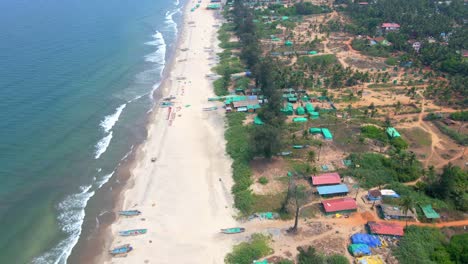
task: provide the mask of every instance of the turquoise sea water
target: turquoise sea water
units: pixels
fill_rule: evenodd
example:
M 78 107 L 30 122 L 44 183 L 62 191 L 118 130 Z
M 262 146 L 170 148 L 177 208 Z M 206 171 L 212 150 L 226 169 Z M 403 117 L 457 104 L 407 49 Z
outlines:
M 146 114 L 153 104 L 150 94 L 157 86 L 168 55 L 175 42 L 182 3 L 177 0 L 1 0 L 0 5 L 0 232 L 0 263 L 65 263 L 80 234 L 86 203 L 112 175 L 121 159 L 130 151 L 137 138 L 141 136 Z

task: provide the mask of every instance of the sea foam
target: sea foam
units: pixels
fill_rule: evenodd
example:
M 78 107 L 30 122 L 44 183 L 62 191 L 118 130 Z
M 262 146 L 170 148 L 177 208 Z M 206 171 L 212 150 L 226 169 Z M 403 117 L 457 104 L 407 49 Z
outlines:
M 99 159 L 102 154 L 106 152 L 107 149 L 110 144 L 112 137 L 113 132 L 112 131 L 108 134 L 98 142 L 96 143 L 95 148 L 95 159 Z
M 122 112 L 126 106 L 126 104 L 123 104 L 116 108 L 116 109 L 114 113 L 110 115 L 104 117 L 104 118 L 100 123 L 100 125 L 104 130 L 107 134 L 110 131 L 119 119 L 120 116 Z

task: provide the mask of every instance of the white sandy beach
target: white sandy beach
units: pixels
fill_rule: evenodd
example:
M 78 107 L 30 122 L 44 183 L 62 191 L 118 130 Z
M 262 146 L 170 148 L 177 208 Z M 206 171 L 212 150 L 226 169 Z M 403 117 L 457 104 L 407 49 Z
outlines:
M 160 108 L 149 125 L 148 138 L 140 148 L 131 178 L 133 184 L 124 193 L 123 209 L 139 209 L 143 215 L 131 218 L 119 217 L 112 227 L 113 239 L 112 246 L 130 243 L 134 249 L 125 257 L 108 259 L 108 263 L 223 263 L 224 256 L 232 247 L 232 239 L 219 233 L 220 228 L 235 226 L 233 203 L 230 191 L 232 184 L 230 159 L 225 152 L 224 127 L 224 116 L 223 109 L 205 112 L 201 109 L 208 104 L 207 98 L 214 95 L 211 81 L 206 77 L 213 65 L 218 43 L 216 36 L 217 28 L 212 26 L 221 23 L 214 18 L 214 12 L 204 9 L 208 1 L 203 1 L 200 8 L 193 12 L 189 9 L 197 3 L 190 2 L 184 12 L 185 20 L 175 62 L 163 87 L 165 95 L 173 95 L 177 97 L 170 113 L 168 108 Z M 132 237 L 118 237 L 117 231 L 148 227 L 148 234 Z M 208 47 L 215 49 L 209 53 Z M 154 156 L 157 160 L 152 162 Z

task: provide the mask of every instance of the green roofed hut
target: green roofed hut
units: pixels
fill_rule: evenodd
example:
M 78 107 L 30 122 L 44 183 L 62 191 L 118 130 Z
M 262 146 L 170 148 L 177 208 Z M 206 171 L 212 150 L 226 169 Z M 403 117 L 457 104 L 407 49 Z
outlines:
M 303 123 L 308 121 L 307 118 L 303 117 L 295 117 L 297 118 L 293 118 L 293 122 L 298 123 Z
M 293 96 L 295 97 L 289 97 L 287 98 L 288 102 L 295 103 L 296 103 L 298 99 L 296 98 L 298 97 Z
M 394 138 L 399 137 L 401 136 L 399 132 L 393 127 L 389 127 L 386 129 L 386 133 L 387 133 L 389 137 Z
M 315 111 L 315 109 L 312 103 L 306 103 L 305 108 L 308 114 L 309 112 L 309 114 Z
M 310 128 L 309 131 L 310 134 L 318 134 L 322 133 L 322 129 L 320 128 Z
M 217 4 L 209 4 L 207 7 L 207 9 L 214 10 L 220 9 L 221 7 L 221 5 L 216 3 Z
M 292 46 L 293 44 L 293 42 L 288 40 L 289 41 L 285 41 L 284 45 L 287 46 Z
M 318 119 L 319 117 L 319 112 L 311 112 L 310 115 L 311 119 Z
M 311 55 L 315 55 L 319 53 L 316 51 L 309 51 L 308 54 Z
M 432 220 L 441 218 L 440 217 L 440 215 L 434 210 L 430 204 L 422 206 L 420 206 L 424 214 L 425 218 Z
M 289 20 L 289 17 L 287 16 L 283 16 L 282 18 L 282 22 L 283 21 Z
M 299 115 L 304 115 L 305 113 L 305 109 L 301 106 L 299 106 L 296 110 L 296 114 Z
M 320 129 L 322 130 L 322 133 L 325 140 L 333 140 L 333 138 L 332 133 L 328 130 L 330 129 L 324 128 Z
M 289 103 L 288 103 L 287 104 L 282 110 L 281 108 L 281 112 L 282 112 L 287 115 L 293 115 L 294 113 L 294 109 L 293 104 Z
M 257 125 L 263 125 L 264 123 L 261 119 L 260 117 L 256 116 L 254 119 L 254 124 Z

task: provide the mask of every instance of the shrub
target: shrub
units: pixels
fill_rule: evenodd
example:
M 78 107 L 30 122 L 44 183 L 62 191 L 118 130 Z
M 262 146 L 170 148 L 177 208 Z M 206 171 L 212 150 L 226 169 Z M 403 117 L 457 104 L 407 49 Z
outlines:
M 274 252 L 269 245 L 270 238 L 264 235 L 260 234 L 253 234 L 250 242 L 243 242 L 235 246 L 234 247 L 232 253 L 229 253 L 225 258 L 225 263 L 230 264 L 251 264 L 252 262 L 270 254 Z
M 462 112 L 457 112 L 450 114 L 450 118 L 454 120 L 461 121 L 468 121 L 468 111 L 460 111 Z
M 386 142 L 388 141 L 388 137 L 383 129 L 379 128 L 378 127 L 369 125 L 370 126 L 365 126 L 361 127 L 361 134 L 362 136 L 367 138 L 374 139 L 384 142 Z
M 260 184 L 265 185 L 269 182 L 267 178 L 265 177 L 260 177 L 258 181 Z

